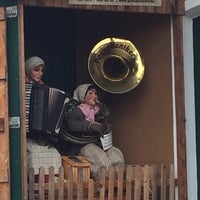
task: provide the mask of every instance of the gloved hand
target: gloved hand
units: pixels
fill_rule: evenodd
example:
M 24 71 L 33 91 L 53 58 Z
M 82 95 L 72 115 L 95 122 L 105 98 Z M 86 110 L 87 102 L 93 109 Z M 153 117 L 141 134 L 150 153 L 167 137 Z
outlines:
M 102 124 L 102 131 L 103 135 L 104 135 L 111 131 L 111 126 L 110 128 L 109 124 L 107 124 L 106 122 Z
M 103 123 L 105 121 L 105 117 L 100 113 L 98 114 L 96 114 L 95 117 L 95 121 L 99 123 Z
M 99 134 L 100 137 L 103 137 L 104 133 L 103 135 L 103 127 L 100 123 L 96 122 L 92 122 L 90 126 L 91 131 L 93 131 Z

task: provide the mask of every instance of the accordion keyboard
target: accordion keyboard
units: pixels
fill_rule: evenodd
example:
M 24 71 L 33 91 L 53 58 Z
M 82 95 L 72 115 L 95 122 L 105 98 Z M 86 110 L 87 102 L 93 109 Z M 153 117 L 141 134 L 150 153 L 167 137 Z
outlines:
M 33 84 L 31 84 L 27 83 L 25 86 L 25 104 L 26 110 L 25 108 L 26 112 L 26 131 L 28 134 L 29 130 L 29 114 L 30 102 L 31 92 Z

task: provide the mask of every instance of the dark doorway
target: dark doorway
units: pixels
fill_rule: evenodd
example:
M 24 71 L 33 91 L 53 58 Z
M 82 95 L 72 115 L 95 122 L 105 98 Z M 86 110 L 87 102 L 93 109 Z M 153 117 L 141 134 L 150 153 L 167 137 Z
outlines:
M 75 66 L 75 54 L 76 40 L 74 20 L 75 20 L 75 15 L 73 10 L 59 9 L 48 8 L 32 7 L 24 7 L 24 16 L 25 38 L 25 59 L 31 56 L 39 56 L 44 59 L 46 65 L 45 69 L 44 80 L 47 85 L 58 88 L 66 92 L 71 92 L 74 86 L 75 82 L 76 67 Z

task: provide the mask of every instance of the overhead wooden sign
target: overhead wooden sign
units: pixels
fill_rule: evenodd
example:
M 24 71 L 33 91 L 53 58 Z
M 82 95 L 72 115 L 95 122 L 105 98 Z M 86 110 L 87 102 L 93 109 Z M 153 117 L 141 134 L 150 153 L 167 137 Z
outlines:
M 161 6 L 161 0 L 69 0 L 69 4 L 80 4 L 97 5 L 118 5 L 135 6 Z
M 168 14 L 184 14 L 184 4 L 185 0 L 175 0 L 177 1 L 171 0 L 18 0 L 20 4 L 29 6 L 50 7 L 51 7 L 74 8 L 92 10 L 113 11 L 134 12 L 141 13 Z

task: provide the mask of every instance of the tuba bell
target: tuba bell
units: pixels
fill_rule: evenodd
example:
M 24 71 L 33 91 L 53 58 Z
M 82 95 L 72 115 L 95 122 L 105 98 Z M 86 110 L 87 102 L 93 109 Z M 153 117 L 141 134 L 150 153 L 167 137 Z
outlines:
M 108 92 L 113 93 L 119 94 L 120 93 L 124 93 L 128 92 L 136 87 L 140 83 L 143 78 L 145 68 L 143 60 L 140 54 L 134 45 L 128 40 L 117 38 L 106 38 L 101 41 L 95 45 L 90 54 L 88 60 L 88 70 L 90 75 L 93 80 L 99 87 Z

